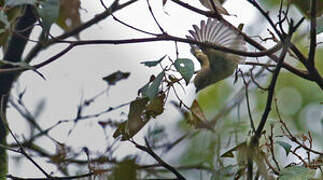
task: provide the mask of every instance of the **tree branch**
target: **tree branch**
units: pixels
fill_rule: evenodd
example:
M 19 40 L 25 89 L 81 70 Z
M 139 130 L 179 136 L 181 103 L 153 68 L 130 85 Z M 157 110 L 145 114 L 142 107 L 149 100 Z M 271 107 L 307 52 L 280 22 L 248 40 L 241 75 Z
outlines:
M 59 40 L 65 39 L 72 36 L 77 34 L 86 29 L 110 16 L 111 14 L 128 6 L 139 0 L 130 0 L 120 5 L 116 4 L 118 3 L 118 0 L 116 0 L 108 9 L 102 13 L 95 16 L 95 17 L 79 26 L 72 30 L 50 40 L 45 44 L 41 43 L 41 42 L 34 46 L 24 60 L 24 61 L 28 63 L 31 62 L 32 59 L 37 56 L 40 51 L 44 48 L 48 47 L 53 44 L 55 43 Z
M 131 141 L 137 148 L 143 151 L 148 153 L 149 154 L 161 165 L 176 175 L 176 177 L 180 180 L 185 180 L 185 179 L 175 168 L 171 166 L 160 158 L 150 147 L 148 142 L 146 138 L 145 137 L 145 142 L 147 146 L 147 147 L 140 145 L 133 141 Z

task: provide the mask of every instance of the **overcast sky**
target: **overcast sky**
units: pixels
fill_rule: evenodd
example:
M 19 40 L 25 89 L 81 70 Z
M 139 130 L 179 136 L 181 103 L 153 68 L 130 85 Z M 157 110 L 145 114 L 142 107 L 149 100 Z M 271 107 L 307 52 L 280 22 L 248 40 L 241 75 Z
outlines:
M 175 47 L 173 42 L 155 42 L 148 43 L 125 45 L 102 45 L 80 46 L 75 48 L 55 62 L 39 70 L 47 78 L 44 80 L 32 72 L 25 72 L 19 79 L 19 91 L 26 89 L 24 99 L 27 107 L 32 111 L 42 99 L 46 100 L 45 110 L 39 118 L 39 122 L 44 128 L 53 125 L 59 120 L 75 118 L 76 108 L 82 98 L 87 99 L 92 97 L 107 87 L 106 83 L 100 79 L 105 76 L 118 70 L 131 72 L 129 79 L 121 82 L 109 90 L 109 94 L 102 96 L 87 112 L 103 110 L 110 106 L 116 106 L 133 100 L 137 95 L 137 90 L 147 82 L 151 74 L 157 74 L 161 68 L 150 69 L 139 63 L 142 61 L 155 60 L 166 54 L 175 60 Z M 187 35 L 193 24 L 199 24 L 200 20 L 206 18 L 191 12 L 169 1 L 163 9 L 160 1 L 151 1 L 153 9 L 159 22 L 169 34 L 183 37 Z M 63 143 L 70 144 L 79 149 L 86 145 L 92 151 L 101 151 L 105 149 L 103 131 L 96 123 L 86 122 L 77 125 L 72 134 L 68 137 L 67 132 L 74 125 L 71 123 L 60 126 L 51 132 L 52 136 Z M 110 17 L 81 33 L 81 39 L 127 39 L 139 37 L 143 37 L 143 35 L 119 24 Z M 145 0 L 140 1 L 114 14 L 120 19 L 136 27 L 150 31 L 159 32 L 149 12 Z M 228 12 L 235 15 L 227 18 L 234 26 L 244 22 L 246 28 L 256 20 L 254 11 L 246 1 L 229 0 L 224 5 Z M 9 174 L 26 177 L 40 177 L 43 175 L 30 163 L 23 160 L 19 167 L 11 161 L 10 165 Z M 29 134 L 25 120 L 18 116 L 16 111 L 11 107 L 8 111 L 8 117 L 12 130 L 20 136 Z M 82 21 L 86 21 L 104 10 L 100 5 L 100 1 L 88 1 L 82 0 Z M 31 64 L 38 63 L 60 51 L 66 45 L 57 45 L 50 48 L 41 53 Z M 174 108 L 167 108 L 165 113 L 159 119 L 168 119 L 169 128 L 171 128 L 179 114 Z M 193 83 L 185 88 L 186 93 L 179 94 L 189 105 L 195 96 Z M 179 43 L 179 56 L 194 59 L 189 50 L 189 45 Z M 55 171 L 55 167 L 43 161 L 39 161 L 40 165 L 49 172 Z M 54 151 L 56 147 L 45 139 L 40 142 L 45 144 L 50 150 Z M 63 32 L 56 26 L 52 26 L 52 35 L 58 35 Z M 112 118 L 120 118 L 120 111 L 108 115 Z M 36 39 L 40 29 L 35 29 L 31 39 Z M 203 9 L 198 0 L 189 3 Z M 128 106 L 122 110 L 128 112 Z M 28 48 L 32 47 L 33 43 L 29 43 Z M 13 95 L 17 95 L 14 88 Z M 137 136 L 141 137 L 142 131 Z M 124 120 L 126 115 L 121 116 Z

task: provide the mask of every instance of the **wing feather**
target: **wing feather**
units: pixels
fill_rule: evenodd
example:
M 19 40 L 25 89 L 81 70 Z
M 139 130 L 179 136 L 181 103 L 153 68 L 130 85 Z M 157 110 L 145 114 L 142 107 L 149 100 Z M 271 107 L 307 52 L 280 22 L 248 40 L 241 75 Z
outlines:
M 200 23 L 200 27 L 196 26 L 198 25 L 193 25 L 193 30 L 188 30 L 191 35 L 189 39 L 191 39 L 202 42 L 207 42 L 212 43 L 216 45 L 242 51 L 246 51 L 247 50 L 245 41 L 238 31 L 220 21 L 216 19 L 214 19 L 208 18 L 207 22 L 206 23 L 203 19 Z M 245 59 L 245 57 L 240 56 L 232 54 L 229 53 L 228 56 L 231 56 L 233 61 L 235 61 L 238 63 L 243 63 Z M 202 47 L 194 46 L 194 48 L 198 48 L 202 50 L 203 49 Z

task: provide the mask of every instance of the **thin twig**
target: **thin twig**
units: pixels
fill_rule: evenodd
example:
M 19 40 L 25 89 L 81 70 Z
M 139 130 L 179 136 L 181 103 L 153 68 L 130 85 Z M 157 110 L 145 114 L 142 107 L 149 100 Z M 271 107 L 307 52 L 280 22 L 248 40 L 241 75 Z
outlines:
M 170 171 L 174 174 L 175 174 L 177 178 L 181 180 L 185 180 L 184 176 L 183 176 L 173 167 L 161 159 L 151 148 L 149 144 L 147 139 L 145 137 L 145 140 L 146 146 L 144 146 L 140 145 L 133 141 L 131 141 L 137 148 L 143 151 L 148 153 L 149 154 L 161 165 Z
M 66 180 L 79 179 L 89 177 L 95 174 L 93 173 L 89 173 L 80 175 L 72 176 L 60 177 L 56 177 L 40 178 L 23 178 L 10 175 L 5 176 L 13 180 Z
M 288 136 L 287 136 L 290 140 L 294 142 L 300 146 L 304 149 L 313 153 L 316 154 L 323 156 L 323 152 L 320 152 L 312 149 L 304 145 L 303 143 L 299 142 L 299 140 L 295 137 L 293 135 L 289 129 L 288 128 L 285 122 L 283 121 L 279 111 L 277 102 L 275 99 L 275 109 L 277 113 L 277 115 L 279 119 L 279 121 L 287 132 Z
M 111 13 L 111 15 L 113 18 L 115 20 L 121 24 L 134 30 L 139 32 L 143 32 L 142 33 L 151 35 L 155 36 L 158 34 L 153 33 L 143 30 L 140 29 L 130 25 L 124 22 L 119 19 L 114 15 Z M 107 11 L 109 11 L 109 8 L 104 4 L 103 0 L 100 0 L 101 4 L 105 9 Z
M 275 32 L 282 41 L 283 38 L 281 32 L 277 29 L 272 19 L 270 18 L 269 13 L 270 12 L 265 12 L 255 0 L 246 0 L 255 7 L 266 19 L 274 30 Z
M 273 131 L 274 125 L 271 125 L 270 136 L 269 135 L 270 145 L 270 151 L 272 155 L 272 158 L 278 170 L 279 171 L 280 171 L 280 167 L 275 155 L 274 150 L 274 141 L 273 136 L 274 138 L 273 133 Z
M 23 155 L 30 161 L 48 178 L 52 177 L 37 163 L 37 162 L 32 159 L 24 149 L 24 148 L 20 143 L 18 139 L 16 137 L 12 131 L 9 127 L 7 123 L 5 123 L 6 128 L 7 128 L 11 135 L 12 136 L 19 147 L 19 152 Z M 1 98 L 0 113 L 1 119 L 4 121 L 2 122 L 7 122 L 6 116 L 4 111 L 5 101 L 5 96 L 2 96 Z
M 121 24 L 134 30 L 142 33 L 154 36 L 158 36 L 158 34 L 150 32 L 137 28 L 122 21 L 115 16 L 116 15 L 111 14 L 111 15 L 113 18 L 115 20 Z
M 166 34 L 166 33 L 157 20 L 152 10 L 152 8 L 150 4 L 150 0 L 146 0 L 150 14 L 151 14 L 156 24 L 162 33 L 162 34 Z
M 245 86 L 245 91 L 246 101 L 248 113 L 251 126 L 253 133 L 257 130 L 255 130 L 254 122 L 253 120 L 250 106 L 248 88 L 249 83 L 246 81 L 242 71 L 238 71 L 241 73 L 241 76 L 243 80 L 243 82 Z
M 251 62 L 245 62 L 244 65 L 256 66 L 269 67 L 276 67 L 276 65 L 272 64 L 267 64 L 269 63 L 264 64 L 266 63 Z
M 280 5 L 278 17 L 279 19 L 278 24 L 282 33 L 285 34 L 286 34 L 284 31 L 283 27 L 283 23 L 286 18 L 287 18 L 287 13 L 284 18 L 285 19 L 282 19 L 283 9 L 282 11 L 284 0 L 281 0 Z

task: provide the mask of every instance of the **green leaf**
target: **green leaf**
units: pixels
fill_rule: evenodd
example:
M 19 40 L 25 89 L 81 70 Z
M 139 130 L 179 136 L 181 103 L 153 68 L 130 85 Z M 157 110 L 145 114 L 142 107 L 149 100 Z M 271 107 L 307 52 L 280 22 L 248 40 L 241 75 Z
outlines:
M 136 180 L 138 166 L 136 163 L 136 157 L 127 156 L 127 157 L 120 162 L 116 163 L 112 170 L 111 174 L 109 175 L 107 179 L 114 180 L 121 180 L 119 179 L 126 180 Z
M 143 96 L 148 97 L 150 98 L 148 99 L 153 99 L 158 93 L 160 84 L 161 84 L 163 78 L 165 73 L 164 74 L 164 70 L 163 72 L 159 73 L 157 77 L 151 82 L 147 83 L 145 86 L 140 89 L 139 88 L 139 92 L 141 92 Z
M 108 83 L 108 85 L 115 85 L 116 83 L 117 82 L 121 80 L 126 79 L 129 77 L 130 73 L 129 72 L 125 72 L 117 71 L 109 75 L 102 78 L 102 79 Z
M 286 153 L 286 155 L 287 157 L 290 151 L 292 146 L 289 144 L 285 142 L 281 141 L 276 141 L 276 143 L 280 145 L 282 147 L 283 147 Z
M 316 29 L 317 32 L 315 33 L 319 34 L 323 32 L 323 16 L 319 18 L 317 18 L 317 27 L 316 25 L 317 31 Z
M 43 35 L 47 38 L 51 25 L 55 22 L 59 15 L 59 9 L 60 5 L 59 0 L 46 0 L 42 5 L 40 9 L 38 9 L 38 12 L 42 20 L 43 30 Z
M 299 166 L 293 166 L 285 168 L 280 171 L 279 179 L 282 180 L 304 180 L 311 179 L 315 174 L 315 170 Z
M 153 67 L 159 64 L 167 55 L 164 55 L 164 56 L 159 59 L 160 60 L 154 61 L 144 61 L 140 63 L 143 64 L 148 67 Z
M 26 4 L 34 5 L 36 2 L 36 0 L 6 0 L 5 5 L 8 6 L 12 6 L 12 7 L 21 5 Z
M 194 73 L 194 65 L 193 61 L 189 59 L 183 58 L 184 59 L 179 59 L 175 60 L 175 61 L 174 65 L 177 71 L 181 74 L 184 79 L 186 83 L 187 86 Z
M 9 23 L 7 15 L 2 11 L 0 11 L 0 22 L 2 22 L 5 26 L 6 29 L 10 27 L 10 23 Z

